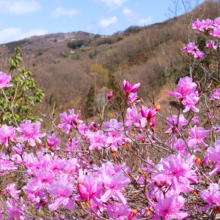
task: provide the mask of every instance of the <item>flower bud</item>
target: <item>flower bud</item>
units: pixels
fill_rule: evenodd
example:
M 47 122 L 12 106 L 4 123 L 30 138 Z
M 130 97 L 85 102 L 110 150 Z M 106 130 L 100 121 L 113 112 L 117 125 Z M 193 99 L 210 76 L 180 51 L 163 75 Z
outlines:
M 137 215 L 137 210 L 131 210 L 131 211 L 128 216 L 127 220 L 131 220 L 133 217 Z
M 193 160 L 194 163 L 198 166 L 200 166 L 201 163 L 201 159 L 199 157 L 195 157 Z
M 129 93 L 131 88 L 131 86 L 129 82 L 125 80 L 123 82 L 123 90 L 127 93 Z
M 80 181 L 78 184 L 78 189 L 81 199 L 85 200 L 86 202 L 89 198 L 89 194 L 86 189 L 83 185 L 82 181 L 81 183 Z
M 160 111 L 161 110 L 161 106 L 159 105 L 155 105 L 155 107 L 156 111 Z
M 151 209 L 148 209 L 147 211 L 147 215 L 150 215 L 151 213 Z
M 113 93 L 111 92 L 110 92 L 107 97 L 109 101 L 113 96 Z
M 156 121 L 155 117 L 153 117 L 150 123 L 150 126 L 153 127 L 155 126 Z
M 115 153 L 115 150 L 111 148 L 109 149 L 111 149 L 111 153 L 115 154 L 113 153 Z

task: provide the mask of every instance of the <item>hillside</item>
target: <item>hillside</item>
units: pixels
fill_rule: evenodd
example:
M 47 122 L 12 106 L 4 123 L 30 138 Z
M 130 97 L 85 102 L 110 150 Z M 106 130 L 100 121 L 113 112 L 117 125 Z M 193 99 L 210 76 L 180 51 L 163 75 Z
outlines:
M 10 55 L 16 46 L 22 47 L 23 55 L 23 65 L 29 68 L 34 74 L 34 76 L 38 83 L 38 87 L 42 89 L 46 94 L 43 102 L 40 107 L 42 111 L 48 111 L 55 101 L 60 112 L 69 108 L 79 108 L 86 103 L 88 93 L 92 85 L 95 85 L 96 106 L 98 107 L 104 104 L 107 92 L 115 88 L 111 84 L 111 77 L 116 78 L 115 82 L 121 82 L 125 78 L 133 83 L 142 81 L 145 86 L 140 89 L 141 95 L 147 99 L 149 92 L 155 91 L 157 96 L 162 91 L 161 88 L 167 83 L 167 79 L 175 80 L 180 76 L 180 72 L 186 75 L 187 73 L 183 64 L 183 59 L 180 52 L 180 47 L 184 44 L 190 41 L 197 41 L 200 35 L 189 29 L 190 22 L 194 20 L 208 17 L 212 19 L 218 16 L 218 9 L 213 1 L 204 3 L 192 11 L 177 18 L 170 19 L 161 23 L 143 27 L 131 27 L 122 32 L 117 33 L 111 36 L 104 36 L 96 35 L 79 31 L 65 34 L 61 33 L 41 36 L 35 36 L 19 41 L 1 45 L 1 66 L 2 70 L 7 72 L 6 58 Z

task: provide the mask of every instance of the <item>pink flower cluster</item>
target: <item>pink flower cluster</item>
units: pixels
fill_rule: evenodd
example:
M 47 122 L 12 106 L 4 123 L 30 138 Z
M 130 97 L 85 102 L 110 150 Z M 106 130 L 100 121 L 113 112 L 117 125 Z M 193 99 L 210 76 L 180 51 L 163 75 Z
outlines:
M 187 46 L 184 46 L 180 49 L 184 52 L 188 52 L 187 53 L 192 55 L 194 58 L 203 59 L 205 56 L 203 52 L 198 49 L 198 45 L 197 47 L 194 42 L 189 43 Z
M 220 38 L 220 17 L 216 18 L 213 22 L 211 19 L 202 20 L 201 22 L 198 18 L 192 25 L 192 29 L 196 29 L 202 32 L 207 31 L 210 29 L 214 31 L 210 31 L 210 35 L 214 36 L 212 37 L 216 37 Z
M 199 112 L 199 109 L 195 107 L 199 99 L 199 95 L 198 92 L 195 92 L 197 85 L 196 83 L 192 82 L 192 78 L 188 77 L 184 77 L 186 78 L 180 78 L 178 85 L 177 91 L 173 92 L 167 92 L 169 96 L 174 96 L 180 100 L 185 106 L 185 108 L 183 112 L 187 112 L 190 110 L 194 111 L 195 112 Z

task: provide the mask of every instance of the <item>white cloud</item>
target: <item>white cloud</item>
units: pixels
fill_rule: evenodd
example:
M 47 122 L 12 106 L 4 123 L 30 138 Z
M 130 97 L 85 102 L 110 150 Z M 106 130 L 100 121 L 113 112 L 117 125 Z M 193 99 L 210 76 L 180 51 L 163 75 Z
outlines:
M 55 18 L 57 18 L 64 15 L 64 16 L 68 16 L 73 17 L 71 16 L 75 15 L 79 13 L 77 10 L 73 9 L 70 10 L 59 7 L 60 8 L 55 9 L 52 13 L 52 16 Z
M 105 3 L 108 7 L 112 8 L 121 7 L 123 3 L 127 2 L 128 1 L 130 0 L 93 0 L 96 2 L 100 2 Z
M 132 10 L 126 7 L 125 7 L 122 12 L 124 15 L 132 15 L 133 14 Z
M 6 13 L 15 14 L 22 14 L 34 12 L 38 10 L 40 10 L 41 7 L 39 3 L 35 0 L 0 0 L 0 14 L 8 14 Z
M 118 20 L 116 16 L 113 17 L 109 19 L 105 19 L 103 18 L 100 23 L 100 25 L 102 28 L 106 28 L 112 24 L 117 23 Z
M 19 28 L 10 28 L 6 29 L 0 30 L 0 44 L 2 44 L 14 41 L 21 40 L 25 38 L 26 38 L 37 35 L 43 35 L 47 34 L 47 31 L 42 29 L 38 29 L 26 31 L 23 31 Z
M 146 19 L 143 19 L 143 18 L 138 21 L 139 24 L 142 25 L 146 25 L 152 23 L 153 19 L 152 16 L 150 16 Z

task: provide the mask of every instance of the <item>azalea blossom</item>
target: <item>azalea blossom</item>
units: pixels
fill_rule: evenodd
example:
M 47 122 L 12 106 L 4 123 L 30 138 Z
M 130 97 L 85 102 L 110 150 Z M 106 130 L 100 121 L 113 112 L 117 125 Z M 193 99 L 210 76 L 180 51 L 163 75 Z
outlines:
M 214 27 L 213 32 L 210 33 L 210 35 L 214 36 L 212 37 L 216 37 L 220 38 L 220 28 L 218 27 L 216 28 L 215 29 Z
M 56 136 L 53 132 L 52 136 L 48 135 L 47 138 L 47 145 L 50 147 L 58 148 L 59 149 L 58 145 L 60 142 L 60 140 L 56 138 Z
M 187 141 L 189 146 L 192 147 L 196 145 L 197 144 L 199 144 L 206 147 L 209 146 L 202 140 L 206 138 L 207 138 L 209 134 L 209 130 L 206 130 L 202 127 L 198 127 L 195 125 L 190 131 L 190 136 Z
M 9 83 L 11 79 L 11 76 L 6 74 L 2 72 L 0 72 L 0 89 L 3 89 L 5 87 L 10 87 L 14 85 L 10 84 Z
M 142 106 L 141 107 L 141 113 L 142 117 L 148 118 L 146 119 L 149 120 L 155 116 L 157 112 L 156 109 L 149 108 Z
M 192 93 L 194 93 L 197 86 L 197 84 L 193 82 L 192 83 L 192 78 L 188 77 L 184 77 L 186 78 L 180 78 L 179 82 L 178 83 L 177 91 L 173 92 L 167 92 L 169 96 L 174 96 L 179 99 L 184 99 Z
M 211 161 L 215 163 L 214 169 L 210 172 L 210 176 L 212 176 L 219 171 L 220 171 L 220 139 L 218 139 L 214 144 L 214 149 L 213 147 L 209 147 L 206 152 L 206 157 L 208 157 Z
M 213 206 L 220 206 L 220 196 L 219 185 L 217 184 L 210 184 L 209 189 L 201 191 L 200 194 L 200 195 L 203 199 L 204 201 L 208 203 L 208 205 L 204 208 L 206 209 Z
M 127 111 L 126 116 L 126 120 L 127 118 L 125 125 L 129 127 L 133 125 L 133 126 L 138 127 L 145 127 L 146 121 L 146 119 L 142 117 L 141 113 L 138 113 L 137 108 L 128 108 Z
M 180 154 L 176 155 L 171 155 L 166 158 L 161 160 L 159 164 L 161 164 L 163 168 L 163 171 L 158 172 L 153 175 L 153 179 L 157 181 L 158 183 L 166 181 L 169 185 L 172 185 L 173 190 L 177 192 L 181 192 L 183 189 L 182 184 L 190 185 L 188 184 L 191 182 L 197 183 L 197 177 L 195 173 L 191 168 L 192 168 L 192 164 L 189 164 L 186 160 L 182 159 Z M 190 190 L 190 188 L 186 188 L 183 190 Z
M 94 175 L 93 177 L 91 173 L 90 174 L 79 178 L 78 188 L 79 194 L 81 199 L 87 201 L 95 197 L 97 192 L 97 188 L 98 182 L 99 181 L 95 180 Z
M 177 194 L 172 195 L 168 195 L 165 197 L 161 192 L 160 196 L 157 197 L 158 202 L 155 206 L 155 213 L 156 213 L 155 217 L 152 218 L 152 220 L 159 220 L 161 216 L 164 220 L 177 219 L 183 219 L 187 217 L 189 213 L 181 211 L 181 209 L 183 206 L 185 202 L 185 199 L 181 196 Z
M 48 187 L 47 191 L 48 191 L 50 195 L 56 197 L 55 201 L 51 204 L 48 206 L 50 211 L 54 211 L 59 208 L 60 205 L 64 205 L 65 208 L 69 210 L 73 210 L 75 206 L 72 200 L 72 199 L 68 198 L 72 195 L 73 189 L 73 187 L 71 183 L 69 183 L 67 175 L 61 175 L 60 178 Z
M 124 80 L 123 83 L 123 90 L 127 93 L 135 93 L 139 88 L 141 84 L 141 83 L 134 84 L 132 87 L 131 85 L 128 81 Z
M 215 41 L 211 40 L 210 41 L 206 43 L 206 47 L 204 48 L 208 48 L 212 49 L 213 48 L 215 50 L 217 50 L 218 46 L 219 45 L 215 45 Z
M 101 149 L 105 146 L 106 137 L 103 131 L 99 130 L 99 131 L 92 133 L 94 132 L 89 133 L 88 136 L 90 144 L 89 149 L 90 150 L 92 150 L 96 148 L 100 150 Z
M 179 116 L 175 115 L 172 115 L 171 119 L 170 117 L 168 117 L 166 118 L 167 122 L 167 124 L 171 127 L 164 133 L 171 133 L 173 129 L 175 130 L 174 131 L 179 133 L 180 137 L 181 135 L 181 134 L 179 130 L 177 129 L 179 128 L 183 128 L 181 127 L 188 124 L 188 120 L 185 119 L 184 115 L 180 114 Z M 173 128 L 175 127 L 175 129 Z
M 0 129 L 0 144 L 4 144 L 7 149 L 9 142 L 10 141 L 15 142 L 15 137 L 14 139 L 16 129 L 10 126 L 5 125 L 1 125 L 3 126 Z
M 220 89 L 219 88 L 212 91 L 212 95 L 210 96 L 210 100 L 220 99 Z
M 80 114 L 80 112 L 77 114 L 74 113 L 74 109 L 70 110 L 69 111 L 69 115 L 65 112 L 61 114 L 60 115 L 61 120 L 61 124 L 58 125 L 59 128 L 62 128 L 62 131 L 67 133 L 68 135 L 71 129 L 76 127 L 77 123 L 82 123 L 82 121 L 78 119 L 78 118 Z
M 204 53 L 198 50 L 197 51 L 193 53 L 194 57 L 195 58 L 202 59 L 206 58 L 205 57 Z
M 201 31 L 204 31 L 204 25 L 198 18 L 192 25 L 192 29 L 197 29 Z
M 17 139 L 18 142 L 23 142 L 28 141 L 28 142 L 31 146 L 35 146 L 36 144 L 35 140 L 40 143 L 41 143 L 41 139 L 39 139 L 43 137 L 47 134 L 43 133 L 40 133 L 40 129 L 41 123 L 39 122 L 33 123 L 29 120 L 28 120 L 21 124 L 20 123 L 20 127 L 17 128 L 17 131 L 24 134 L 21 134 Z

